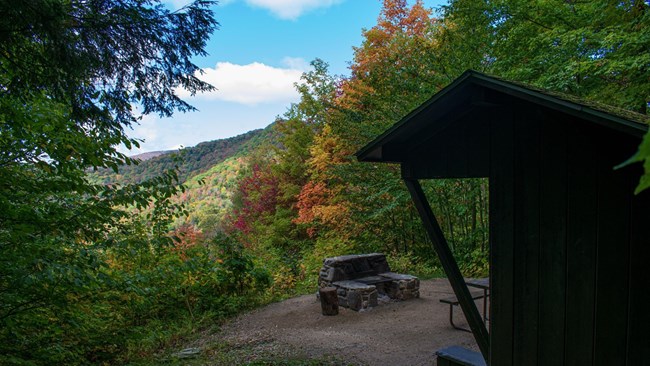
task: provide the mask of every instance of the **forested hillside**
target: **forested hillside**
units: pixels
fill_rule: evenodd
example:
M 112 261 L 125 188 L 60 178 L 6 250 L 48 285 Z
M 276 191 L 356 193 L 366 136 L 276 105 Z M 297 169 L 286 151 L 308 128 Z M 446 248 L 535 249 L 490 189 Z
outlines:
M 586 1 L 452 0 L 436 15 L 419 1 L 384 0 L 376 25 L 362 31 L 363 42 L 354 49 L 349 76 L 332 75 L 325 60 L 315 59 L 296 87 L 301 98 L 265 130 L 198 145 L 174 156 L 166 154 L 135 165 L 116 146 L 137 146 L 138 141 L 127 136 L 124 129 L 139 121 L 132 106 L 138 104 L 145 112 L 166 115 L 192 109 L 174 93 L 179 85 L 194 93 L 213 89 L 195 77 L 199 70 L 190 60 L 205 53 L 206 37 L 218 27 L 208 3 L 200 1 L 174 12 L 133 0 L 103 2 L 97 9 L 75 0 L 34 7 L 27 2 L 0 6 L 0 26 L 7 38 L 0 45 L 0 182 L 0 364 L 110 364 L 169 362 L 166 349 L 238 312 L 294 294 L 313 292 L 322 258 L 349 253 L 386 252 L 393 270 L 425 276 L 440 275 L 439 265 L 396 166 L 355 162 L 354 153 L 469 68 L 511 80 L 647 115 L 650 98 L 650 5 L 644 1 Z M 488 270 L 488 184 L 487 180 L 433 180 L 423 185 L 465 276 L 485 275 Z M 650 138 L 633 160 L 643 161 L 650 153 Z
M 119 167 L 119 174 L 109 169 L 101 169 L 93 173 L 93 177 L 103 184 L 119 183 L 124 184 L 139 183 L 161 175 L 165 172 L 171 170 L 176 170 L 180 181 L 184 182 L 190 177 L 203 172 L 231 157 L 245 155 L 258 146 L 262 140 L 272 138 L 267 132 L 271 129 L 263 130 L 259 129 L 241 135 L 225 139 L 203 142 L 193 147 L 189 147 L 178 151 L 167 151 L 142 161 L 136 157 L 132 158 L 139 162 L 131 165 L 123 165 Z
M 179 172 L 187 171 L 180 178 L 187 177 L 184 181 L 185 189 L 176 199 L 179 203 L 185 204 L 187 211 L 187 215 L 177 220 L 177 226 L 190 223 L 200 231 L 207 233 L 211 236 L 220 231 L 220 225 L 232 204 L 232 198 L 239 180 L 247 166 L 247 162 L 251 155 L 264 151 L 272 151 L 278 143 L 278 132 L 276 126 L 279 122 L 274 122 L 264 129 L 254 131 L 229 139 L 215 141 L 207 143 L 202 143 L 193 148 L 186 149 L 190 156 L 194 156 L 193 160 L 202 162 L 206 166 L 192 170 L 192 163 L 188 168 L 185 163 L 188 159 L 183 153 L 178 164 Z M 209 163 L 207 156 L 220 156 L 216 161 Z

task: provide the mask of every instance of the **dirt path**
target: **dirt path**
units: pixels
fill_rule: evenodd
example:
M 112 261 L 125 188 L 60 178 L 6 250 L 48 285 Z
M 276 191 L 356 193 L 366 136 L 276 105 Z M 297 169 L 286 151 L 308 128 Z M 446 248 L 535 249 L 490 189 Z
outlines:
M 233 344 L 263 343 L 278 348 L 286 347 L 295 349 L 311 357 L 338 355 L 343 360 L 356 364 L 379 365 L 434 365 L 434 351 L 447 346 L 458 345 L 477 350 L 472 334 L 452 329 L 448 322 L 449 306 L 439 302 L 440 298 L 448 296 L 453 293 L 446 278 L 422 281 L 420 290 L 421 298 L 400 302 L 383 303 L 369 311 L 356 312 L 341 308 L 338 316 L 321 316 L 320 304 L 314 295 L 303 296 L 276 303 L 239 317 L 223 327 L 222 338 Z M 467 326 L 459 310 L 455 315 L 458 324 Z

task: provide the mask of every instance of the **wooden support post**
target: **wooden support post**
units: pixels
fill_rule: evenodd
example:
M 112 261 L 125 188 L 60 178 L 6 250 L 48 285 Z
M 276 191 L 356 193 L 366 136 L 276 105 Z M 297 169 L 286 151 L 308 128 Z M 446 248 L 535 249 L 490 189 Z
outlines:
M 442 231 L 434 215 L 423 191 L 421 186 L 417 180 L 404 178 L 404 181 L 409 191 L 427 232 L 439 257 L 444 270 L 447 275 L 451 285 L 468 322 L 480 350 L 485 360 L 489 362 L 489 335 L 486 327 L 467 287 Z
M 337 287 L 325 287 L 319 289 L 319 295 L 321 303 L 322 311 L 322 315 L 338 315 L 338 302 Z

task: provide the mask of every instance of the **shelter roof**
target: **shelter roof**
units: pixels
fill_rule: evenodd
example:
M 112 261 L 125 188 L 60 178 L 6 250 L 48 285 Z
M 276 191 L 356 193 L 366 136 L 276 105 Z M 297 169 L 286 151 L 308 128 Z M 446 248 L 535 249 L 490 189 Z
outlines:
M 361 149 L 356 154 L 358 161 L 397 162 L 382 153 L 383 147 L 390 144 L 394 146 L 406 145 L 410 140 L 435 124 L 444 125 L 453 121 L 455 116 L 473 107 L 488 106 L 490 102 L 484 96 L 487 91 L 504 94 L 568 114 L 635 136 L 641 136 L 647 132 L 650 121 L 649 116 L 591 101 L 584 100 L 570 95 L 554 92 L 484 74 L 473 70 L 468 70 L 448 86 L 444 88 Z

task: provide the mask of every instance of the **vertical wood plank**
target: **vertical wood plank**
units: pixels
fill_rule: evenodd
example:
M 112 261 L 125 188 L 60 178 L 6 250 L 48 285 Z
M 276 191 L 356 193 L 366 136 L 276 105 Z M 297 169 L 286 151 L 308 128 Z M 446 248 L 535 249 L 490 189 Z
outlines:
M 514 204 L 512 192 L 514 185 L 514 130 L 512 111 L 500 108 L 490 115 L 490 150 L 489 201 L 490 269 L 491 292 L 490 307 L 491 320 L 490 325 L 491 344 L 490 349 L 490 365 L 507 366 L 513 366 L 513 298 L 514 294 L 513 285 L 514 280 L 513 261 L 514 239 L 513 235 L 514 221 Z
M 489 122 L 481 117 L 480 113 L 488 113 L 483 108 L 471 113 L 444 129 L 436 132 L 435 139 L 428 140 L 424 139 L 421 145 L 410 149 L 406 160 L 411 168 L 411 176 L 417 177 L 421 179 L 442 178 L 488 177 L 489 173 L 490 146 L 489 135 Z
M 421 149 L 415 154 L 417 163 L 416 176 L 437 177 L 439 178 L 448 176 L 447 166 L 448 166 L 447 158 L 448 159 L 446 147 L 441 144 L 434 144 L 426 146 L 426 153 Z M 420 174 L 421 172 L 426 174 Z
M 537 359 L 538 313 L 538 284 L 540 244 L 539 235 L 539 226 L 540 214 L 539 209 L 540 169 L 540 119 L 536 108 L 527 104 L 521 104 L 515 107 L 515 146 L 514 167 L 515 171 L 514 202 L 515 215 L 514 220 L 514 325 L 513 331 L 514 349 L 513 364 L 518 365 L 536 365 Z
M 436 131 L 436 140 L 441 139 L 441 143 L 425 139 L 422 144 L 414 147 L 409 147 L 409 152 L 408 157 L 403 164 L 408 162 L 410 169 L 410 177 L 416 177 L 422 179 L 426 179 L 445 178 L 449 175 L 448 171 L 449 147 L 446 143 L 445 131 Z M 407 148 L 405 145 L 401 148 Z
M 627 174 L 621 170 L 614 170 L 613 167 L 632 154 L 625 149 L 626 141 L 610 131 L 604 131 L 598 134 L 598 146 L 609 146 L 608 149 L 598 149 L 598 236 L 596 260 L 596 305 L 594 347 L 594 365 L 623 365 L 625 361 L 625 354 L 627 338 L 627 331 L 629 283 L 629 227 L 631 196 Z
M 597 193 L 598 177 L 596 149 L 589 128 L 572 120 L 567 127 L 568 150 L 567 223 L 567 250 L 566 254 L 567 266 L 565 334 L 567 344 L 564 357 L 564 365 L 593 365 L 593 335 L 594 321 L 595 277 L 597 210 Z
M 489 177 L 490 155 L 490 139 L 487 137 L 490 136 L 490 124 L 488 119 L 482 118 L 481 114 L 490 114 L 494 112 L 494 108 L 479 109 L 471 116 L 473 120 L 466 132 L 467 136 L 468 166 L 467 168 L 470 176 L 475 177 Z
M 539 281 L 539 312 L 538 365 L 560 365 L 564 363 L 566 292 L 566 232 L 567 210 L 567 141 L 566 130 L 568 121 L 557 114 L 550 114 L 541 125 L 541 154 L 540 169 L 543 183 L 540 187 L 540 240 Z
M 630 245 L 630 261 L 629 284 L 630 285 L 627 340 L 627 366 L 647 364 L 650 351 L 650 333 L 648 329 L 650 322 L 650 312 L 648 308 L 650 301 L 650 291 L 647 290 L 650 283 L 650 270 L 648 270 L 648 261 L 650 257 L 650 237 L 648 233 L 648 223 L 650 223 L 650 191 L 646 190 L 633 198 L 631 210 Z M 636 166 L 631 176 L 630 189 L 634 189 L 638 183 L 642 170 L 640 166 Z
M 448 127 L 445 131 L 445 139 L 447 142 L 448 162 L 447 170 L 450 177 L 466 177 L 468 173 L 468 159 L 469 159 L 467 142 L 468 124 L 465 120 L 459 120 Z

